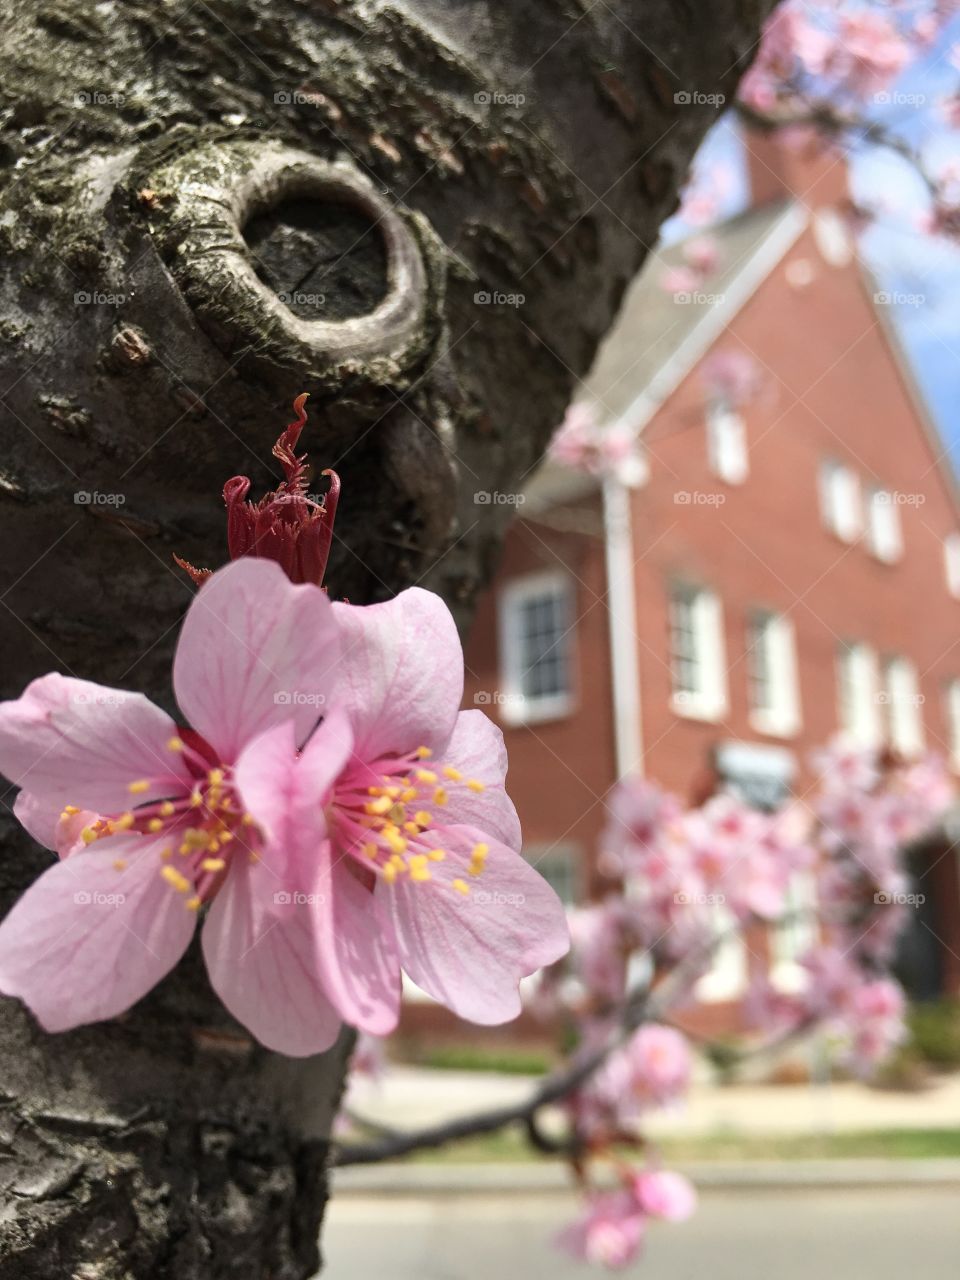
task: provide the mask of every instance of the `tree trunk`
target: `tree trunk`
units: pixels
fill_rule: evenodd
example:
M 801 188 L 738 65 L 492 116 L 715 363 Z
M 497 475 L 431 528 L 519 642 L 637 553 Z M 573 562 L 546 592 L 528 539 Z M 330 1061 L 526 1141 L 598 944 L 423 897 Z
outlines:
M 304 444 L 318 466 L 336 466 L 345 484 L 329 588 L 359 604 L 423 580 L 465 617 L 477 588 L 490 573 L 509 505 L 494 498 L 522 486 L 676 197 L 691 155 L 716 110 L 682 94 L 731 94 L 752 53 L 768 0 L 289 0 L 128 0 L 123 4 L 23 0 L 4 18 L 0 311 L 0 537 L 3 547 L 4 697 L 49 668 L 144 691 L 170 708 L 170 654 L 191 590 L 170 554 L 215 567 L 226 558 L 220 487 L 236 471 L 268 488 L 268 452 L 298 391 L 312 392 Z M 317 1268 L 327 1140 L 351 1038 L 319 1060 L 293 1061 L 260 1050 L 219 1008 L 194 950 L 163 985 L 122 1020 L 50 1038 L 15 1001 L 0 1000 L 0 1278 L 122 1280 L 309 1277 Z M 48 862 L 9 816 L 12 788 L 3 799 L 0 909 L 5 910 Z

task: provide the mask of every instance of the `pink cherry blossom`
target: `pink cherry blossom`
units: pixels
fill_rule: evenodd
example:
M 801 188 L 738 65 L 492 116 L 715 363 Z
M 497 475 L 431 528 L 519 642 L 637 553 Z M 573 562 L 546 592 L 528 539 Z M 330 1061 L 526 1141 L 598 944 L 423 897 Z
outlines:
M 633 1179 L 633 1193 L 641 1209 L 652 1217 L 673 1222 L 681 1222 L 690 1218 L 696 1209 L 697 1199 L 696 1192 L 691 1182 L 681 1174 L 668 1170 L 650 1169 L 639 1172 Z
M 332 605 L 344 653 L 335 670 L 336 703 L 298 756 L 288 726 L 277 726 L 246 759 L 239 780 L 253 817 L 286 851 L 285 877 L 308 903 L 316 902 L 315 941 L 329 997 L 345 1021 L 378 1035 L 393 1028 L 401 968 L 426 992 L 464 1018 L 483 1024 L 502 1023 L 520 1013 L 519 980 L 564 955 L 570 943 L 563 907 L 552 889 L 521 855 L 519 822 L 504 788 L 506 757 L 500 730 L 480 711 L 460 712 L 464 661 L 452 615 L 438 596 L 413 588 L 386 603 L 368 606 Z M 205 945 L 208 967 L 227 984 L 247 943 L 229 928 Z M 230 988 L 235 1011 L 244 1009 L 249 989 L 239 981 Z M 295 903 L 284 905 L 282 919 L 298 915 Z
M 29 888 L 0 926 L 0 990 L 24 999 L 46 1029 L 55 1032 L 124 1012 L 168 972 L 188 947 L 202 904 L 213 902 L 202 932 L 206 949 L 221 950 L 226 932 L 233 934 L 234 970 L 228 975 L 213 967 L 211 977 L 222 997 L 264 1044 L 294 1055 L 328 1048 L 338 1033 L 340 1018 L 326 994 L 304 913 L 294 929 L 275 929 L 274 898 L 288 896 L 294 886 L 285 876 L 286 849 L 252 819 L 243 778 L 278 725 L 297 743 L 307 738 L 330 694 L 339 644 L 332 606 L 319 587 L 292 585 L 277 565 L 264 560 L 242 560 L 214 573 L 195 597 L 183 625 L 172 675 L 179 705 L 193 729 L 185 730 L 143 696 L 52 673 L 33 682 L 19 699 L 0 705 L 0 771 L 23 788 L 16 812 L 31 833 L 65 855 Z M 364 984 L 376 983 L 372 956 L 361 954 L 371 967 Z M 240 1009 L 231 995 L 240 986 L 248 993 Z M 397 991 L 387 1002 L 394 1017 Z
M 645 1215 L 633 1194 L 628 1190 L 592 1194 L 583 1216 L 557 1236 L 557 1244 L 574 1257 L 583 1261 L 600 1264 L 610 1269 L 619 1269 L 627 1266 L 639 1256 L 645 1233 Z
M 721 348 L 710 353 L 701 363 L 700 376 L 711 399 L 721 401 L 732 407 L 742 407 L 755 399 L 763 388 L 765 380 L 763 371 L 757 361 L 744 351 L 728 348 Z

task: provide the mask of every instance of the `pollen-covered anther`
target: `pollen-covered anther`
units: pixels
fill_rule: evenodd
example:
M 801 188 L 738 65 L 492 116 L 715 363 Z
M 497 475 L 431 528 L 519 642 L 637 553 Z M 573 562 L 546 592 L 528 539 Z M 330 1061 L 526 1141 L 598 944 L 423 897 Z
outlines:
M 470 865 L 468 867 L 468 873 L 473 876 L 478 876 L 482 873 L 489 850 L 488 844 L 479 843 L 472 848 Z
M 426 881 L 432 879 L 432 874 L 428 865 L 428 856 L 423 854 L 417 854 L 410 857 L 409 862 L 409 868 L 411 879 L 418 882 Z
M 177 892 L 186 893 L 191 889 L 192 885 L 190 880 L 175 868 L 166 864 L 161 869 L 161 875 Z
M 145 792 L 149 789 L 150 783 L 148 779 L 139 779 L 129 783 L 127 789 L 132 794 L 139 794 Z

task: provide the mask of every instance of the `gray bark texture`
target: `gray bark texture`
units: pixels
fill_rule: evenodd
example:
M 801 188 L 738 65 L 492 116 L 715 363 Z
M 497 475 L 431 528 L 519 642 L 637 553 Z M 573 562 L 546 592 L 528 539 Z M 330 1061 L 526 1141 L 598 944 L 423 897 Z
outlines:
M 507 507 L 474 495 L 515 491 L 536 461 L 676 195 L 715 107 L 675 100 L 680 93 L 732 94 L 753 53 L 767 0 L 111 0 L 4 0 L 0 87 L 0 615 L 3 625 L 2 697 L 17 696 L 30 679 L 50 669 L 144 691 L 171 709 L 170 664 L 179 622 L 193 592 L 170 555 L 215 567 L 226 559 L 220 488 L 232 473 L 249 473 L 257 494 L 273 484 L 268 452 L 300 390 L 312 392 L 304 444 L 317 466 L 336 466 L 344 486 L 329 585 L 333 594 L 363 604 L 420 581 L 440 592 L 462 618 L 493 567 Z M 324 1058 L 296 1062 L 262 1051 L 219 1007 L 195 951 L 126 1018 L 51 1038 L 17 1002 L 0 999 L 0 1280 L 292 1280 L 316 1273 L 329 1130 L 344 1078 L 350 1034 Z M 0 911 L 5 911 L 50 859 L 18 831 L 7 789 L 0 814 Z

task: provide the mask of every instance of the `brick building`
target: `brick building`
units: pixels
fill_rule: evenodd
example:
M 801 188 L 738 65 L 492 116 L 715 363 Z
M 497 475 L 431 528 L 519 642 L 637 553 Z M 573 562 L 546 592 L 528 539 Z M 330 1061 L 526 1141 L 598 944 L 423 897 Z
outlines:
M 670 295 L 658 277 L 682 259 L 682 244 L 657 255 L 627 293 L 619 321 L 579 394 L 605 423 L 639 433 L 646 478 L 630 490 L 547 465 L 535 477 L 509 536 L 498 577 L 482 600 L 467 648 L 467 705 L 482 705 L 504 728 L 510 757 L 509 787 L 523 820 L 526 853 L 570 900 L 583 900 L 599 889 L 592 858 L 605 820 L 604 797 L 619 776 L 637 770 L 692 800 L 728 784 L 762 805 L 809 786 L 808 754 L 842 729 L 865 743 L 887 742 L 907 755 L 936 748 L 960 764 L 960 508 L 948 462 L 902 357 L 886 302 L 855 253 L 840 213 L 846 195 L 844 166 L 834 159 L 810 159 L 760 138 L 746 141 L 753 198 L 746 212 L 713 229 L 722 260 L 701 294 Z M 960 902 L 956 853 L 946 840 L 931 844 L 915 867 L 929 900 L 914 929 L 915 988 L 927 994 L 960 986 Z M 746 352 L 764 373 L 759 391 L 744 405 L 726 403 L 706 393 L 701 363 L 717 350 Z M 751 961 L 734 946 L 702 984 L 703 1001 L 735 1001 Z M 790 939 L 772 940 L 769 960 L 789 968 Z

